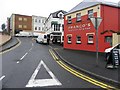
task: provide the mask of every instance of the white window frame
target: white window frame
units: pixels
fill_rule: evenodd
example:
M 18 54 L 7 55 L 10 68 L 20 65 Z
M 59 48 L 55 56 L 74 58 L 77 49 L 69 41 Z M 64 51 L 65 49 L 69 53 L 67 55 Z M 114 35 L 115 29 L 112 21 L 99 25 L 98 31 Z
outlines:
M 88 18 L 94 17 L 94 13 L 92 8 L 91 10 L 88 10 Z
M 81 44 L 81 37 L 82 36 L 76 36 L 76 42 L 77 44 Z M 78 37 L 80 38 L 80 39 L 79 41 Z
M 76 20 L 77 22 L 81 21 L 81 13 L 77 13 L 76 16 Z
M 72 22 L 72 20 L 71 16 L 69 16 L 67 17 L 68 23 L 69 24 L 73 23 Z
M 94 42 L 94 35 L 93 34 L 89 34 L 88 37 L 88 44 L 93 44 Z M 91 37 L 93 38 L 90 38 Z
M 72 37 L 70 36 L 67 37 L 68 41 L 68 44 L 71 44 L 72 42 L 71 38 L 72 40 Z

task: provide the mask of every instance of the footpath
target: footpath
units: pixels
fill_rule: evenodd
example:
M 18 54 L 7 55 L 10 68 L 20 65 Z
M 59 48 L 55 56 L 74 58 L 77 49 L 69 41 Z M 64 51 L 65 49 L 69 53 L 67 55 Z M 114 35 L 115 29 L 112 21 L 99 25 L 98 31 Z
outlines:
M 0 43 L 1 46 L 0 47 L 0 52 L 2 52 L 11 48 L 17 45 L 19 42 L 17 38 L 5 35 L 1 35 L 0 33 L 0 40 L 1 38 Z
M 2 46 L 8 42 L 11 38 L 11 36 L 7 35 L 2 35 L 0 32 L 0 46 Z
M 105 55 L 102 53 L 99 54 L 99 56 L 98 65 L 96 62 L 96 54 L 95 52 L 91 52 L 81 51 L 71 50 L 65 49 L 61 47 L 62 48 L 58 47 L 60 48 L 55 48 L 53 49 L 54 51 L 58 56 L 58 57 L 66 63 L 73 67 L 74 68 L 88 75 L 93 76 L 93 77 L 108 83 L 114 84 L 116 86 L 120 85 L 120 68 L 116 69 L 109 69 L 105 68 L 107 62 L 105 60 Z

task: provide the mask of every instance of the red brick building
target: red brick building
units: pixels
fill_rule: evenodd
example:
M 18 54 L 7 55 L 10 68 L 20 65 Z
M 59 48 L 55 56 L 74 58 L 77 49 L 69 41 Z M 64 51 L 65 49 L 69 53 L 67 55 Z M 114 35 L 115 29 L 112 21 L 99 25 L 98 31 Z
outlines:
M 10 27 L 11 35 L 16 36 L 14 35 L 20 32 L 20 31 L 31 32 L 32 32 L 32 16 L 25 15 L 17 14 L 12 14 L 10 18 Z
M 114 32 L 115 33 L 119 34 L 120 32 L 120 28 L 119 19 L 118 17 L 120 16 L 119 13 L 120 9 L 116 3 L 104 2 L 97 2 L 99 1 L 93 2 L 86 2 L 90 0 L 85 0 L 72 9 L 65 15 L 64 20 L 64 48 L 69 49 L 79 50 L 92 51 L 96 51 L 96 31 L 90 19 L 92 17 L 101 17 L 102 19 L 102 21 L 98 30 L 98 38 L 99 44 L 98 42 L 99 52 L 104 52 L 105 49 L 112 46 L 113 38 L 112 36 Z

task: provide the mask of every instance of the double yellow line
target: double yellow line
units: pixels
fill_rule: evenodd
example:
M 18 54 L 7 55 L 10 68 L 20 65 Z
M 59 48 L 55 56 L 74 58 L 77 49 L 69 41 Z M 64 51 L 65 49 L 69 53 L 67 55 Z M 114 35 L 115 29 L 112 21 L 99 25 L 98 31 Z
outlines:
M 56 62 L 62 67 L 69 72 L 78 77 L 88 82 L 100 87 L 108 90 L 118 90 L 118 89 L 109 85 L 108 85 L 96 80 L 85 75 L 80 73 L 81 72 L 76 71 L 62 62 L 56 55 L 52 50 L 49 50 L 50 53 Z

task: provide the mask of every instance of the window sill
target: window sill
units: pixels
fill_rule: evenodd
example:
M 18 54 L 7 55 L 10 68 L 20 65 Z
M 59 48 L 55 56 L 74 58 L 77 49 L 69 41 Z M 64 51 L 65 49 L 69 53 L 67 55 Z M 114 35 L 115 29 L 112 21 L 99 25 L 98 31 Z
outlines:
M 75 43 L 78 44 L 82 44 L 80 43 Z
M 72 42 L 67 42 L 68 44 L 72 44 Z
M 76 22 L 81 22 L 82 20 L 77 21 L 76 19 Z
M 71 23 L 66 23 L 69 24 L 73 24 Z
M 88 43 L 86 44 L 92 45 L 95 43 Z

